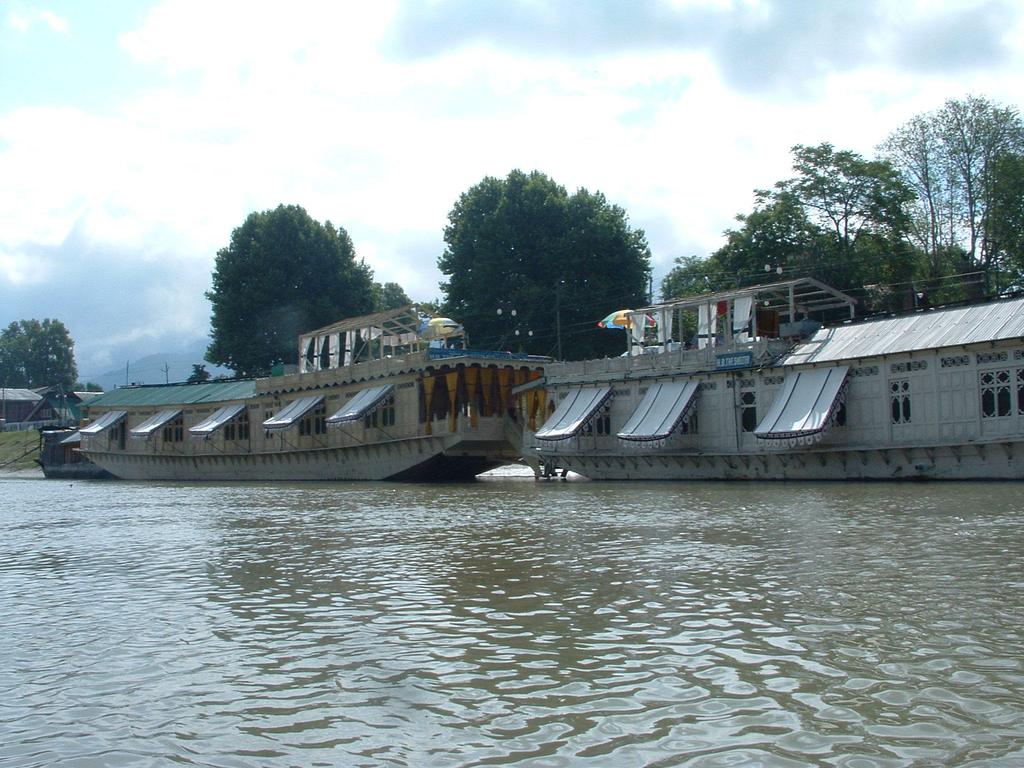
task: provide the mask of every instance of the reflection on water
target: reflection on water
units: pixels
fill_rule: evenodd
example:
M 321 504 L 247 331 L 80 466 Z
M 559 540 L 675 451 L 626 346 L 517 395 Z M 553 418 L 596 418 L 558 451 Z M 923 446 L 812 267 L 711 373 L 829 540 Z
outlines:
M 103 765 L 587 766 L 1024 765 L 1024 521 L 1015 484 L 854 485 L 606 484 L 505 480 L 450 487 L 366 485 L 157 485 L 19 480 L 0 480 L 0 594 L 5 636 L 0 652 L 0 766 Z

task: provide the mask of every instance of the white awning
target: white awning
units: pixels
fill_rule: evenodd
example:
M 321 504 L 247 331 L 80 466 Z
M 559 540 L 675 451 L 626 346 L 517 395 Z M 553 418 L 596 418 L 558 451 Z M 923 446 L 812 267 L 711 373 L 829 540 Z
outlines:
M 804 370 L 787 374 L 783 386 L 768 412 L 754 431 L 757 438 L 766 439 L 783 439 L 799 442 L 811 442 L 819 438 L 830 426 L 843 400 L 847 386 L 849 370 L 847 365 L 825 368 Z
M 327 424 L 339 425 L 345 423 L 359 420 L 381 405 L 394 391 L 394 386 L 389 384 L 372 387 L 359 391 L 346 405 L 326 419 Z
M 243 403 L 238 403 L 221 407 L 205 419 L 190 428 L 189 431 L 192 436 L 199 437 L 209 437 L 234 418 L 243 412 L 247 406 Z
M 651 385 L 638 406 L 617 435 L 619 439 L 630 441 L 653 441 L 666 439 L 688 415 L 696 399 L 700 383 L 693 381 L 679 381 L 677 382 L 658 382 Z
M 324 400 L 323 396 L 317 395 L 300 398 L 293 401 L 272 417 L 263 422 L 263 427 L 268 430 L 278 430 L 290 427 L 309 411 L 318 405 Z
M 182 413 L 182 409 L 170 409 L 161 411 L 129 430 L 130 437 L 138 439 L 147 439 L 153 435 L 158 429 L 174 419 Z
M 92 422 L 79 430 L 80 434 L 90 436 L 97 435 L 112 427 L 121 421 L 127 415 L 126 411 L 108 411 Z
M 584 387 L 571 392 L 557 407 L 554 413 L 534 435 L 536 439 L 553 441 L 567 439 L 576 435 L 610 397 L 611 387 Z

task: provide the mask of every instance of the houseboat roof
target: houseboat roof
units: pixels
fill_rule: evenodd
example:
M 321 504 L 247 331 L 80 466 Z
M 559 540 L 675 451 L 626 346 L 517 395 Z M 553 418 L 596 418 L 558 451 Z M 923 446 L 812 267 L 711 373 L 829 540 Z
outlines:
M 705 305 L 747 297 L 754 297 L 761 306 L 787 311 L 790 306 L 801 313 L 812 313 L 834 308 L 851 308 L 857 303 L 857 299 L 812 278 L 799 278 L 767 284 L 755 285 L 674 299 L 635 310 L 632 313 L 652 313 L 660 310 L 693 309 Z
M 31 390 L 23 388 L 0 388 L 0 397 L 8 401 L 24 401 L 35 402 L 42 399 L 40 394 Z
M 781 366 L 837 361 L 994 341 L 1024 339 L 1024 296 L 971 306 L 923 311 L 910 315 L 845 324 L 821 329 L 778 362 Z
M 416 333 L 421 322 L 419 309 L 414 305 L 408 305 L 402 307 L 371 314 L 341 320 L 320 328 L 300 334 L 304 338 L 348 331 L 360 331 L 370 328 L 378 328 L 387 336 L 400 336 L 404 334 Z
M 194 384 L 146 385 L 117 388 L 102 394 L 85 404 L 89 407 L 138 407 L 191 404 L 248 399 L 255 396 L 256 384 L 254 379 L 219 382 L 209 382 Z

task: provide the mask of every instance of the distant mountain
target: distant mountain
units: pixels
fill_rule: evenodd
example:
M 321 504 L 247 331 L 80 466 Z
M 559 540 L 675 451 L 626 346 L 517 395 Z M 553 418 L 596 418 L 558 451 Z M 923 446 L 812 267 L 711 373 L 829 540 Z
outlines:
M 223 376 L 232 376 L 233 372 L 229 369 L 213 365 L 203 360 L 205 349 L 205 342 L 197 342 L 194 347 L 179 352 L 151 354 L 127 363 L 127 369 L 123 367 L 101 373 L 81 374 L 78 378 L 84 383 L 97 383 L 106 391 L 128 384 L 151 384 L 178 383 L 186 381 L 193 371 L 193 365 L 197 364 L 204 365 L 212 377 Z

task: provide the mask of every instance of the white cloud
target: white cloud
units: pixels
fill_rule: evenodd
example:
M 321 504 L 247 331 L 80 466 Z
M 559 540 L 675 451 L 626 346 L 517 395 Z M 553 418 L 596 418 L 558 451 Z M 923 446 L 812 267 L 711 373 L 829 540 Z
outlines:
M 20 13 L 12 12 L 8 18 L 8 25 L 13 29 L 20 33 L 26 33 L 30 27 L 32 22 L 31 18 Z
M 20 33 L 26 33 L 36 24 L 42 24 L 54 32 L 65 34 L 69 33 L 69 24 L 67 19 L 48 10 L 32 10 L 26 11 L 17 9 L 11 11 L 8 16 L 8 26 Z
M 69 30 L 68 20 L 47 10 L 39 11 L 39 19 L 52 30 L 56 32 L 66 34 Z
M 273 4 L 172 0 L 155 5 L 138 28 L 121 35 L 121 46 L 151 82 L 111 109 L 33 106 L 0 115 L 0 285 L 23 291 L 55 279 L 72 259 L 90 258 L 92 266 L 74 271 L 84 286 L 98 275 L 109 276 L 99 309 L 69 293 L 67 305 L 84 314 L 79 328 L 111 345 L 203 333 L 210 313 L 204 298 L 215 253 L 249 212 L 287 203 L 303 204 L 313 217 L 345 227 L 380 281 L 398 281 L 415 300 L 438 297 L 436 262 L 448 213 L 459 195 L 486 175 L 505 176 L 512 168 L 539 169 L 569 188 L 600 190 L 648 232 L 659 277 L 677 256 L 709 253 L 738 212 L 749 210 L 752 191 L 788 175 L 791 144 L 828 141 L 866 154 L 905 119 L 972 91 L 1009 104 L 1020 98 L 1022 14 L 1007 22 L 1002 47 L 1015 53 L 997 66 L 924 71 L 898 58 L 900 31 L 925 12 L 916 6 L 870 4 L 870 12 L 887 23 L 859 40 L 872 49 L 865 52 L 846 40 L 839 51 L 826 51 L 836 22 L 821 15 L 800 21 L 793 44 L 807 59 L 789 54 L 763 73 L 722 66 L 723 50 L 757 63 L 779 48 L 743 31 L 778 25 L 773 2 L 676 4 L 701 18 L 726 18 L 739 31 L 734 38 L 716 31 L 715 46 L 702 44 L 697 29 L 676 46 L 640 23 L 666 16 L 656 3 L 640 3 L 628 27 L 606 29 L 590 18 L 590 43 L 616 32 L 616 46 L 561 52 L 546 42 L 570 35 L 552 14 L 535 41 L 510 35 L 484 17 L 475 28 L 455 20 L 425 41 L 431 55 L 396 56 L 396 30 L 411 6 L 397 2 Z M 778 77 L 792 73 L 794 87 L 778 88 Z M 99 340 L 90 355 L 105 355 Z M 564 2 L 555 9 L 579 14 Z M 415 8 L 445 9 L 445 2 Z

